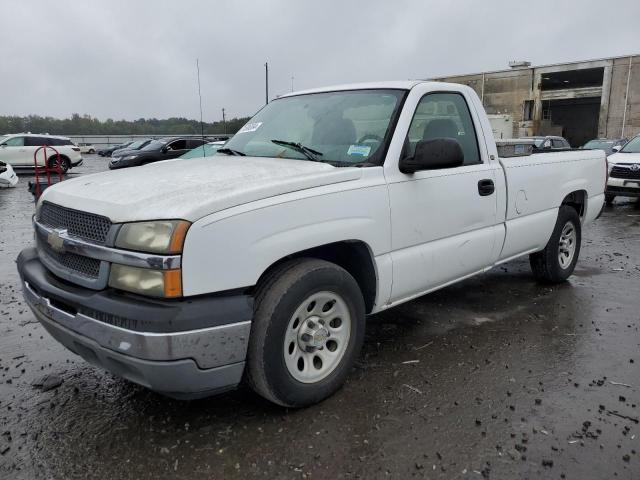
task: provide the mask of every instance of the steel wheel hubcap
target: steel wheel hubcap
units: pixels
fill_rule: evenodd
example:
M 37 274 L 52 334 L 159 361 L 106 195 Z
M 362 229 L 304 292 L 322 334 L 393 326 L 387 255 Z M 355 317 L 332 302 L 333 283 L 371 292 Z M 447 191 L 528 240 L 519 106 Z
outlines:
M 576 235 L 576 230 L 572 222 L 567 222 L 563 228 L 561 233 L 559 243 L 558 258 L 561 268 L 566 269 L 571 263 L 575 253 L 577 236 Z
M 351 330 L 351 317 L 346 303 L 342 297 L 334 292 L 322 291 L 313 294 L 306 298 L 298 307 L 292 316 L 288 325 L 284 341 L 284 358 L 287 369 L 294 378 L 303 383 L 314 383 L 320 381 L 333 372 L 340 363 L 348 346 Z

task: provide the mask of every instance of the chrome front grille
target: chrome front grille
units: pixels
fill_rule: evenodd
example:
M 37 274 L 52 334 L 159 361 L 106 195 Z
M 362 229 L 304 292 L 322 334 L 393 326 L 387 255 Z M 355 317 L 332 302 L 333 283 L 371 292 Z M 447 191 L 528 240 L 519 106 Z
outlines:
M 40 242 L 42 249 L 41 251 L 53 261 L 76 274 L 81 275 L 88 278 L 88 279 L 97 280 L 99 276 L 101 263 L 99 260 L 71 253 L 60 253 L 55 251 L 49 247 L 45 240 Z
M 39 222 L 47 226 L 59 229 L 66 229 L 69 234 L 86 240 L 102 244 L 106 242 L 107 237 L 112 224 L 110 220 L 106 217 L 76 210 L 45 202 L 44 202 L 39 213 Z
M 636 180 L 640 180 L 640 169 L 636 170 L 632 170 L 630 165 L 626 166 L 622 166 L 616 165 L 611 169 L 610 177 L 615 178 L 631 179 Z

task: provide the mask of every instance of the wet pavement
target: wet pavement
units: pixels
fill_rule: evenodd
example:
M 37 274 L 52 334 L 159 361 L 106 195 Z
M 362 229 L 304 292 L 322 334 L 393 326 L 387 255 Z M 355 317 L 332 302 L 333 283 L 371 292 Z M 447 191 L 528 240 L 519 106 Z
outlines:
M 273 406 L 245 388 L 203 401 L 181 402 L 167 399 L 92 367 L 54 341 L 36 321 L 23 302 L 14 261 L 20 249 L 31 243 L 32 200 L 25 187 L 30 175 L 22 174 L 17 189 L 0 190 L 0 413 L 0 479 L 53 478 L 309 478 L 495 478 L 639 479 L 640 467 L 640 209 L 634 202 L 620 200 L 583 234 L 583 247 L 575 274 L 563 285 L 551 287 L 535 283 L 526 261 L 518 261 L 370 318 L 363 352 L 345 387 L 322 404 L 296 412 Z M 89 155 L 71 176 L 104 169 L 106 160 Z

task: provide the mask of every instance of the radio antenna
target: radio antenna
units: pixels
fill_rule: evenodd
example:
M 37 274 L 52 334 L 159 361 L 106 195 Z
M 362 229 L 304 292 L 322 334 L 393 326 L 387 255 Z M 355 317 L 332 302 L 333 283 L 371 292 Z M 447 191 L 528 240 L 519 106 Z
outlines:
M 200 72 L 199 67 L 199 60 L 197 57 L 196 62 L 197 71 L 198 91 L 199 98 L 200 118 L 201 135 L 203 143 L 202 146 L 203 153 L 203 157 L 206 156 L 205 145 L 203 118 L 202 102 L 201 91 Z

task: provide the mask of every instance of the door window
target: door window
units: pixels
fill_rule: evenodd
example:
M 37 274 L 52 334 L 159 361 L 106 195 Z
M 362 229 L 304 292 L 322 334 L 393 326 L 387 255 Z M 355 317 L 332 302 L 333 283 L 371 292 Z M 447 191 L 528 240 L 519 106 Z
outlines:
M 35 146 L 37 147 L 45 145 L 50 145 L 47 138 L 45 137 L 37 137 L 33 136 L 31 137 L 27 137 L 26 140 L 25 144 L 28 146 Z
M 189 140 L 188 141 L 188 148 L 191 149 L 198 147 L 205 143 L 207 143 L 201 139 L 191 139 Z
M 178 150 L 185 150 L 187 147 L 187 140 L 176 140 L 168 145 L 168 149 L 175 151 Z
M 552 142 L 553 148 L 560 148 L 558 149 L 566 148 L 566 146 L 562 140 L 557 139 L 553 139 Z
M 480 156 L 476 134 L 468 106 L 463 96 L 457 93 L 432 93 L 424 96 L 420 101 L 417 107 L 406 139 L 404 157 L 413 156 L 417 142 L 439 138 L 448 138 L 456 140 L 460 145 L 464 154 L 464 165 L 482 164 Z
M 8 140 L 4 143 L 5 145 L 15 147 L 24 146 L 24 137 L 13 137 Z

